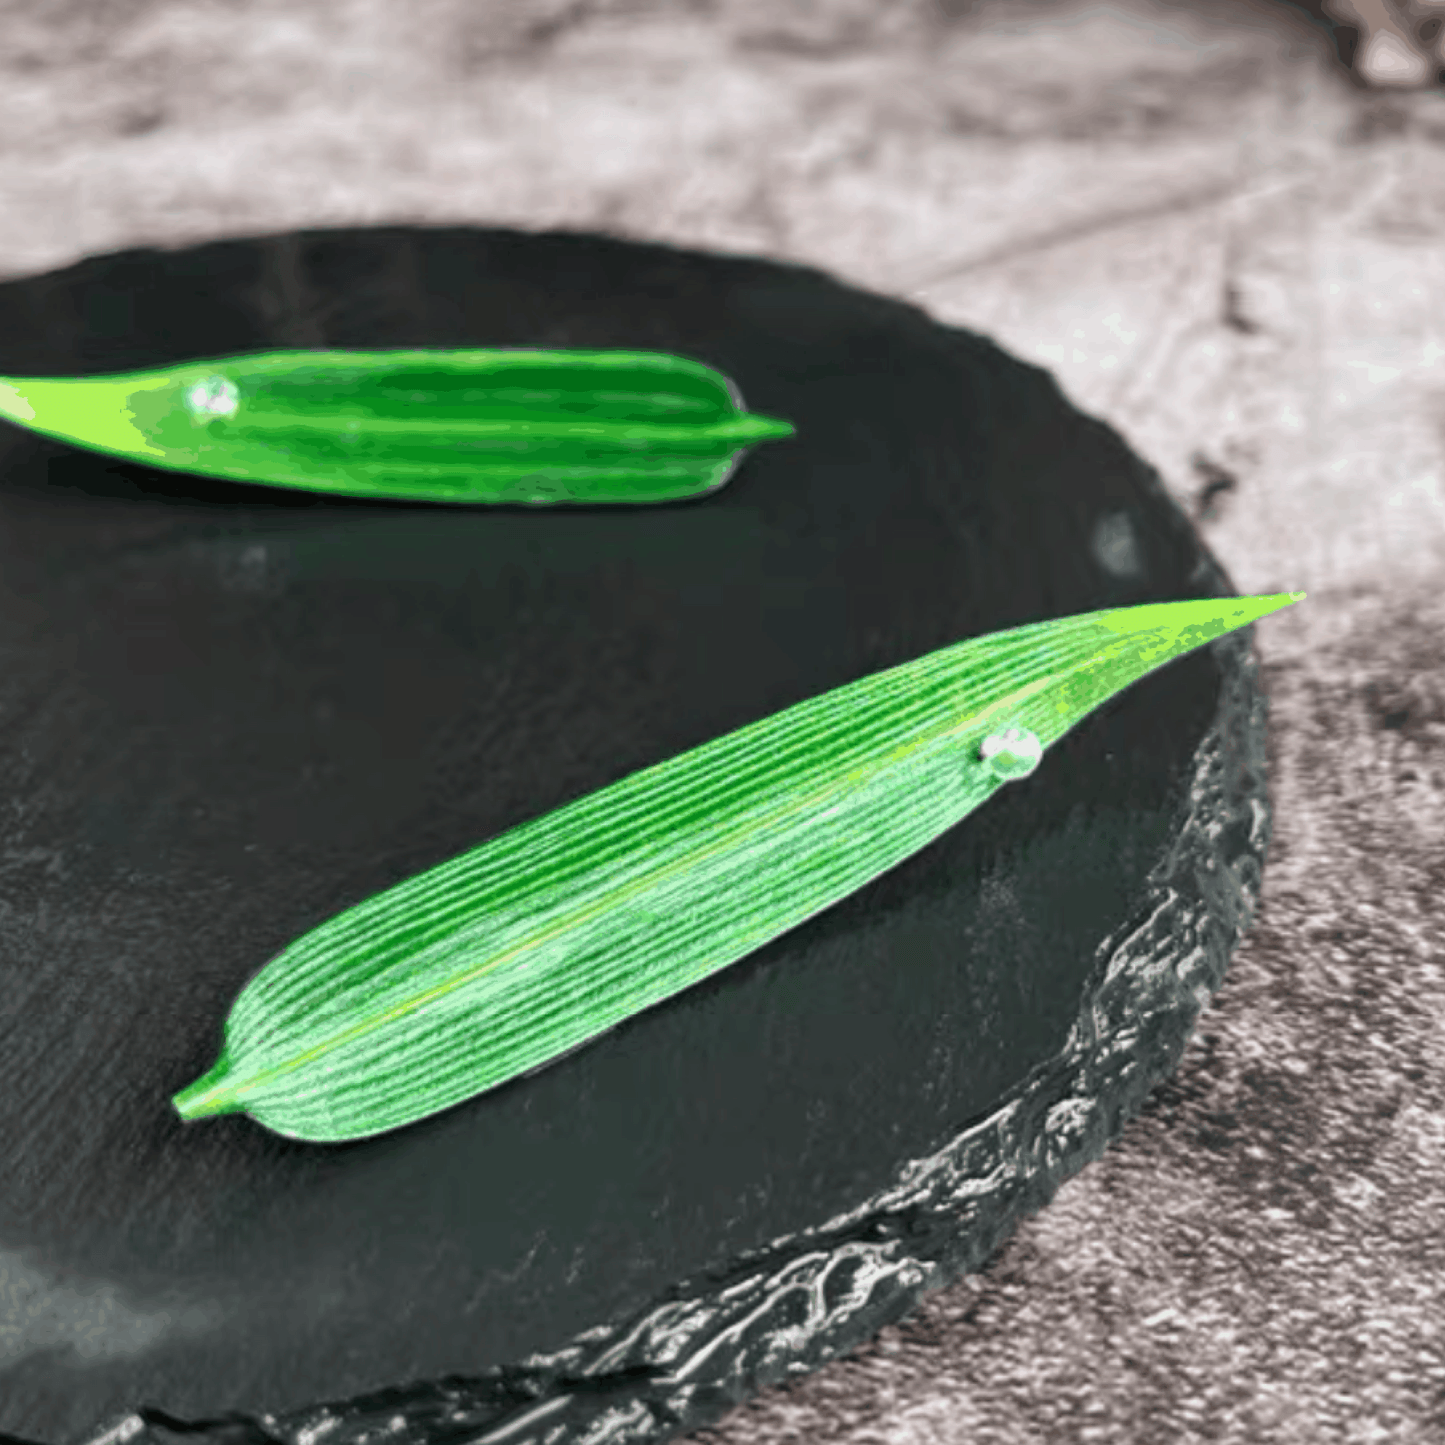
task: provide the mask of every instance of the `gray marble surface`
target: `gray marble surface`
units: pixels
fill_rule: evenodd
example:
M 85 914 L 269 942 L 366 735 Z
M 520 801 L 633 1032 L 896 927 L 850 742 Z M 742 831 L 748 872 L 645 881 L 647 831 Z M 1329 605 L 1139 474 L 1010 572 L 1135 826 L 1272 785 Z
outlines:
M 1107 1155 L 1068 1183 L 989 1263 L 847 1358 L 760 1396 L 694 1439 L 716 1445 L 948 1445 L 1069 1441 L 1445 1441 L 1445 1256 L 1445 935 L 1440 900 L 1445 879 L 1445 424 L 1445 93 L 1364 89 L 1342 69 L 1326 36 L 1290 7 L 1253 3 L 980 6 L 867 0 L 467 4 L 462 0 L 131 4 L 0 5 L 0 273 L 24 275 L 97 251 L 319 225 L 410 220 L 576 227 L 800 260 L 916 303 L 1053 369 L 1071 398 L 1112 423 L 1154 464 L 1243 593 L 1306 589 L 1310 598 L 1259 629 L 1270 711 L 1274 835 L 1259 913 L 1180 1065 Z M 61 1294 L 21 1301 L 67 1328 Z

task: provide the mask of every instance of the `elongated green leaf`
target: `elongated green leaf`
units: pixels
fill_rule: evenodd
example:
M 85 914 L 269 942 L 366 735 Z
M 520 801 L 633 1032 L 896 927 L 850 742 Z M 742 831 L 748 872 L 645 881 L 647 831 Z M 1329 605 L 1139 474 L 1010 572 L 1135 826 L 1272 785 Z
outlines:
M 208 1073 L 173 1098 L 182 1118 L 242 1111 L 280 1135 L 321 1142 L 367 1137 L 413 1122 L 537 1068 L 728 965 L 863 886 L 965 818 L 1006 781 L 1032 773 L 1045 749 L 1102 703 L 1164 663 L 1304 597 L 1293 593 L 1141 605 L 1032 624 L 966 641 L 820 695 L 610 785 L 346 909 L 284 949 L 245 986 L 230 1012 L 221 1057 Z
M 37 432 L 145 465 L 248 482 L 375 498 L 531 505 L 662 502 L 708 493 L 724 485 L 751 446 L 794 434 L 792 424 L 744 411 L 741 394 L 729 378 L 696 360 L 658 352 L 494 349 L 486 350 L 284 351 L 234 356 L 97 378 L 0 378 L 0 416 Z

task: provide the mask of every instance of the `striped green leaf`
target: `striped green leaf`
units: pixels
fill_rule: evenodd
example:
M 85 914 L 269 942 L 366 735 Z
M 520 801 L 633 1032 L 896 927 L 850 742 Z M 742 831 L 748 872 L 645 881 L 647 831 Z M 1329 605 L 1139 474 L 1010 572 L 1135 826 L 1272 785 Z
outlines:
M 250 354 L 115 375 L 84 378 L 0 378 L 0 417 L 65 442 L 154 467 L 247 482 L 374 498 L 530 505 L 665 502 L 712 492 L 724 485 L 752 445 L 794 434 L 792 424 L 747 412 L 735 383 L 699 361 L 656 352 L 495 349 L 487 350 L 290 351 Z
M 288 1138 L 325 1142 L 368 1137 L 419 1120 L 539 1067 L 736 961 L 876 878 L 964 819 L 1007 781 L 1028 777 L 1047 748 L 1101 704 L 1164 663 L 1304 597 L 1293 593 L 1151 604 L 1036 623 L 968 640 L 817 696 L 605 787 L 344 910 L 287 947 L 250 980 L 232 1006 L 220 1056 L 211 1070 L 173 1098 L 183 1119 L 240 1111 Z

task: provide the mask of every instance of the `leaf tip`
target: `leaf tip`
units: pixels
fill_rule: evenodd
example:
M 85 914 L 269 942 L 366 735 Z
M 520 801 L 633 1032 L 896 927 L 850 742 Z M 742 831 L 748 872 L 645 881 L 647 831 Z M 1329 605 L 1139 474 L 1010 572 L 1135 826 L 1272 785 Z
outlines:
M 181 1118 L 187 1121 L 202 1117 L 241 1111 L 243 1107 L 237 1100 L 225 1082 L 230 1072 L 230 1061 L 224 1055 L 209 1071 L 172 1097 L 172 1104 Z
M 11 421 L 22 423 L 33 421 L 36 413 L 23 392 L 11 383 L 0 381 L 0 415 Z

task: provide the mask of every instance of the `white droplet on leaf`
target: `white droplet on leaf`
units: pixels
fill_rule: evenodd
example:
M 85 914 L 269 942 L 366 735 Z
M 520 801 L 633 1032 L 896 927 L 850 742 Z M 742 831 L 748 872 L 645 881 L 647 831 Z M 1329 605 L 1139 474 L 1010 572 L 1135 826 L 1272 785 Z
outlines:
M 1042 756 L 1042 746 L 1039 739 L 1032 731 L 1015 727 L 986 737 L 980 745 L 979 757 L 997 777 L 1007 781 L 1027 776 L 1035 770 Z
M 212 376 L 194 384 L 185 393 L 185 404 L 193 417 L 199 420 L 233 416 L 239 408 L 239 391 L 234 382 L 222 376 Z

